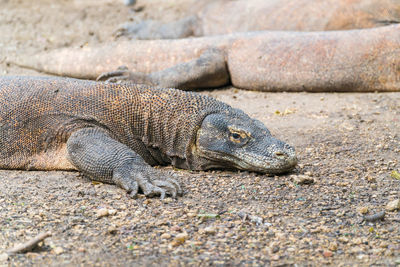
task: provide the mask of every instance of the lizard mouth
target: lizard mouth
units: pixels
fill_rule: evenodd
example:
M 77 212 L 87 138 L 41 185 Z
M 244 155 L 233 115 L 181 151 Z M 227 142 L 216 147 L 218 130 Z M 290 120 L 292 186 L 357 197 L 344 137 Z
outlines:
M 204 169 L 235 169 L 247 171 L 251 171 L 260 173 L 271 174 L 282 174 L 288 172 L 294 168 L 297 164 L 298 160 L 295 154 L 289 156 L 283 159 L 282 158 L 264 157 L 252 154 L 245 153 L 241 153 L 241 156 L 221 152 L 211 151 L 207 151 L 206 154 L 203 150 L 202 156 L 210 162 L 207 166 L 203 166 Z

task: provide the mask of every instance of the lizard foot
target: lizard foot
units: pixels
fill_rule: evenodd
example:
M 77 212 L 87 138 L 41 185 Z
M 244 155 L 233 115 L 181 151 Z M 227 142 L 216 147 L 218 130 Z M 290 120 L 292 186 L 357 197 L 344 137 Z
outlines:
M 174 198 L 178 196 L 182 195 L 182 190 L 178 182 L 174 179 L 169 177 L 165 177 L 162 173 L 153 169 L 147 169 L 145 175 L 141 172 L 136 172 L 132 174 L 126 174 L 126 172 L 119 171 L 115 171 L 113 177 L 113 181 L 122 188 L 125 189 L 132 198 L 136 198 L 138 193 L 140 189 L 146 197 L 160 196 L 160 199 L 164 199 L 167 194 Z

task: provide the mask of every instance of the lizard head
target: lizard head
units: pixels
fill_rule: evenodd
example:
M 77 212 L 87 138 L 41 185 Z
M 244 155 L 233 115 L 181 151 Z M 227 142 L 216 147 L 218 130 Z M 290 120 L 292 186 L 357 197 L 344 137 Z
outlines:
M 193 154 L 198 158 L 202 165 L 199 169 L 237 169 L 272 174 L 276 174 L 288 172 L 295 167 L 297 163 L 297 159 L 294 148 L 287 144 L 273 137 L 270 132 L 262 122 L 249 117 L 243 112 L 228 113 L 218 113 L 207 115 L 203 121 L 197 133 Z

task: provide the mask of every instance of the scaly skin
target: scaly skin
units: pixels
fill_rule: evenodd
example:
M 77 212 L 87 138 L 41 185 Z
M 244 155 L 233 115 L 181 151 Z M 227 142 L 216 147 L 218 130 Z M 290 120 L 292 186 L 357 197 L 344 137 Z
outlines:
M 150 166 L 155 165 L 172 165 L 180 168 L 193 170 L 224 169 L 236 169 L 268 173 L 281 173 L 289 171 L 295 167 L 297 160 L 294 149 L 288 145 L 272 137 L 267 128 L 260 122 L 250 118 L 242 111 L 209 97 L 190 92 L 185 92 L 174 89 L 163 89 L 146 86 L 109 84 L 71 79 L 27 77 L 1 77 L 0 83 L 0 168 L 7 169 L 40 170 L 78 170 L 95 180 L 116 184 L 125 189 L 132 196 L 136 196 L 140 188 L 146 196 L 160 195 L 162 199 L 167 194 L 175 196 L 181 192 L 181 188 L 172 175 L 166 175 Z
M 241 32 L 269 30 L 314 31 L 323 31 L 357 29 L 378 27 L 400 22 L 400 0 L 357 0 L 353 1 L 345 0 L 240 0 L 233 1 L 221 0 L 200 0 L 195 3 L 193 9 L 196 13 L 176 21 L 165 23 L 157 21 L 148 20 L 121 25 L 117 31 L 117 35 L 125 35 L 135 39 L 175 39 L 193 36 L 205 36 L 227 34 L 235 32 Z
M 93 79 L 105 72 L 101 77 L 112 81 L 125 80 L 163 87 L 191 89 L 226 86 L 231 82 L 233 86 L 244 89 L 264 91 L 351 91 L 355 92 L 374 91 L 398 91 L 400 87 L 400 74 L 398 70 L 400 63 L 400 24 L 377 28 L 360 30 L 321 32 L 257 32 L 208 37 L 171 40 L 147 40 L 128 41 L 75 49 L 68 48 L 57 50 L 21 60 L 19 64 L 50 73 L 59 75 Z M 113 71 L 124 64 L 128 69 Z

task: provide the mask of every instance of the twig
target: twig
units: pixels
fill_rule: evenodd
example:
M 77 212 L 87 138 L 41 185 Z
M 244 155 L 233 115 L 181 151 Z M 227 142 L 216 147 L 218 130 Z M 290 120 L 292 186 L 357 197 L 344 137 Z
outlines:
M 40 233 L 40 234 L 28 241 L 22 244 L 19 244 L 8 250 L 7 253 L 10 255 L 21 253 L 24 253 L 32 250 L 42 241 L 46 238 L 51 236 L 51 233 L 49 232 L 43 232 L 45 233 Z

